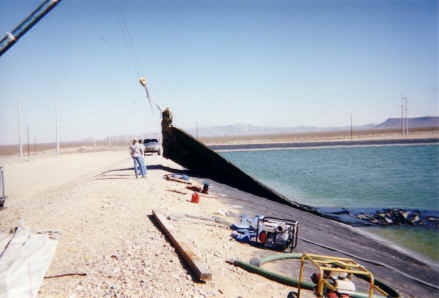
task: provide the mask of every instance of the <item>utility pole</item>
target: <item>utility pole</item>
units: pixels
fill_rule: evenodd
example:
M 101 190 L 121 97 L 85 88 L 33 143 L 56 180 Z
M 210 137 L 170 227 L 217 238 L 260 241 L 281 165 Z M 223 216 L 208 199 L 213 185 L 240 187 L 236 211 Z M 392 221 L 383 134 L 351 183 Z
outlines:
M 57 105 L 55 106 L 56 112 L 55 110 L 56 114 L 56 153 L 59 154 L 60 152 L 60 146 L 59 129 L 59 123 L 58 110 Z
M 19 147 L 19 157 L 23 157 L 22 136 L 21 138 L 21 106 L 19 102 L 18 105 L 18 129 Z
M 27 146 L 28 156 L 30 156 L 31 149 L 30 148 L 30 133 L 29 124 L 27 124 Z
M 406 134 L 408 137 L 408 100 L 405 96 L 405 110 L 406 124 L 405 126 L 406 130 Z
M 407 97 L 402 96 L 401 99 L 401 131 L 402 135 L 408 135 L 408 102 Z
M 351 112 L 350 119 L 350 137 L 351 141 L 353 138 L 353 134 L 352 119 L 352 114 Z

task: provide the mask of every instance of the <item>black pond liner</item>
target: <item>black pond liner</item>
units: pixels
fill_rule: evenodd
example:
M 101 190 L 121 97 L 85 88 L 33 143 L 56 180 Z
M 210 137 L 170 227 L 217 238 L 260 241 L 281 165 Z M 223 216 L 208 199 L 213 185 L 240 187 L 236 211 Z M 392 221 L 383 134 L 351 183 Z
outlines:
M 206 146 L 179 128 L 164 125 L 162 128 L 163 140 L 163 156 L 173 160 L 188 169 L 195 174 L 210 178 L 218 182 L 223 183 L 241 190 L 255 195 L 334 220 L 354 226 L 395 226 L 400 225 L 421 226 L 434 229 L 439 229 L 439 211 L 429 210 L 409 209 L 387 208 L 349 208 L 315 207 L 299 203 L 286 197 L 260 182 L 247 174 L 232 163 L 224 158 L 210 148 Z M 325 145 L 330 144 L 326 141 Z M 246 148 L 251 145 L 246 145 Z

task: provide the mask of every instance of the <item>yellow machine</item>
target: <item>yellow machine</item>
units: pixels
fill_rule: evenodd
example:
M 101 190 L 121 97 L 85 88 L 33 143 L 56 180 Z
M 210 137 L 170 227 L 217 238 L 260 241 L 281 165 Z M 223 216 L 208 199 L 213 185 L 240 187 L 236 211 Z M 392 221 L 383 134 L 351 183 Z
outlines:
M 303 274 L 305 261 L 309 261 L 317 268 L 319 273 L 315 277 L 315 282 L 317 285 L 317 289 L 316 293 L 319 297 L 323 297 L 325 291 L 331 291 L 341 293 L 342 297 L 349 297 L 351 293 L 355 292 L 355 286 L 351 280 L 353 274 L 360 276 L 365 276 L 369 281 L 369 298 L 373 297 L 374 287 L 379 292 L 385 295 L 388 294 L 374 284 L 374 279 L 373 274 L 361 265 L 352 260 L 347 258 L 343 258 L 304 253 L 301 258 L 301 262 L 298 287 L 298 297 L 300 297 L 301 289 L 301 284 L 303 280 Z

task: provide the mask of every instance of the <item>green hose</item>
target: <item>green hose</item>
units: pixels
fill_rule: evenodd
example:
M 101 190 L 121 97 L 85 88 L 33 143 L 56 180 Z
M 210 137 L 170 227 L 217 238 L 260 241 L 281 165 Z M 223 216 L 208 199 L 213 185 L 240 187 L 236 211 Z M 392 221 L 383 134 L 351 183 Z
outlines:
M 267 278 L 281 283 L 287 285 L 295 287 L 298 287 L 299 283 L 297 280 L 290 278 L 284 276 L 267 270 L 261 268 L 245 262 L 239 260 L 235 260 L 234 259 L 233 264 L 242 268 L 250 272 L 258 274 Z M 301 284 L 301 288 L 309 290 L 313 290 L 315 286 L 315 284 L 311 282 L 302 282 Z
M 259 259 L 258 258 L 254 258 L 250 260 L 250 264 L 251 263 L 254 265 L 259 267 L 266 263 L 279 260 L 296 259 L 301 259 L 301 258 L 303 254 L 301 253 L 288 253 L 284 254 L 277 254 L 269 255 Z
M 267 278 L 281 283 L 289 286 L 298 287 L 299 281 L 264 269 L 259 267 L 266 263 L 279 260 L 294 259 L 301 259 L 302 255 L 301 253 L 287 253 L 285 254 L 276 254 L 267 256 L 260 259 L 254 258 L 250 260 L 250 264 L 239 260 L 233 260 L 231 263 L 244 269 L 250 272 L 258 274 Z M 380 281 L 375 279 L 375 284 L 385 291 L 389 295 L 386 297 L 393 297 L 397 298 L 401 297 L 398 292 L 393 289 L 387 285 Z M 316 285 L 311 282 L 301 282 L 301 288 L 309 290 L 313 290 Z M 351 294 L 352 298 L 368 298 L 370 295 L 363 293 L 355 293 Z M 385 298 L 385 296 L 377 295 L 373 295 L 374 298 Z M 363 276 L 357 276 L 361 278 Z

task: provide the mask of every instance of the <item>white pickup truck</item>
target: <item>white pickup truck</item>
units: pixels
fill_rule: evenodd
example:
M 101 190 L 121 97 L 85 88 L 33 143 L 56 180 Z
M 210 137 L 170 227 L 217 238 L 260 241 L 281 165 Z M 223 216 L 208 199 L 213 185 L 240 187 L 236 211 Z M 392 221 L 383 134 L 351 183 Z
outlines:
M 145 139 L 144 138 L 143 143 L 145 147 L 145 153 L 144 151 L 145 156 L 147 153 L 156 153 L 159 155 L 161 155 L 161 149 L 160 142 L 157 140 L 159 139 Z

